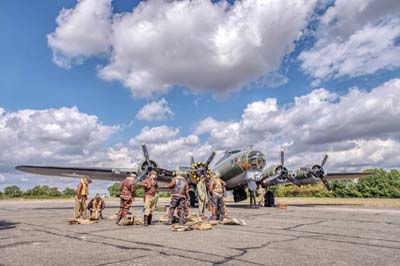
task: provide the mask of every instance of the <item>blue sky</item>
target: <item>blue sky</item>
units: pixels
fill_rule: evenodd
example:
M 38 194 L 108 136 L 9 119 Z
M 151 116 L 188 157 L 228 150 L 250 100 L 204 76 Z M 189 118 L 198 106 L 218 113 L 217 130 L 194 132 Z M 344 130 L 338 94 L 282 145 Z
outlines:
M 160 139 L 154 146 L 188 142 L 191 136 L 198 138 L 196 143 L 181 148 L 182 156 L 163 162 L 171 166 L 184 161 L 190 153 L 203 157 L 212 149 L 224 149 L 235 144 L 239 146 L 256 143 L 262 149 L 273 150 L 284 143 L 293 156 L 292 164 L 297 165 L 302 157 L 299 150 L 319 158 L 325 149 L 340 154 L 354 154 L 354 149 L 361 141 L 393 141 L 397 146 L 399 131 L 390 119 L 387 125 L 369 123 L 372 127 L 381 125 L 383 134 L 371 135 L 363 128 L 338 142 L 327 139 L 322 147 L 304 146 L 317 140 L 306 138 L 310 135 L 304 124 L 300 125 L 289 119 L 299 107 L 305 108 L 303 113 L 313 108 L 311 99 L 302 104 L 295 103 L 295 97 L 316 97 L 316 90 L 323 88 L 317 99 L 327 107 L 320 112 L 327 116 L 335 104 L 344 104 L 342 97 L 353 97 L 348 93 L 354 86 L 362 89 L 365 97 L 374 97 L 374 91 L 386 82 L 395 81 L 399 76 L 399 9 L 390 0 L 380 2 L 385 7 L 378 12 L 370 12 L 378 2 L 348 5 L 343 1 L 291 1 L 269 6 L 269 1 L 246 0 L 241 10 L 240 4 L 220 2 L 225 8 L 219 8 L 207 1 L 173 2 L 150 1 L 141 5 L 143 12 L 136 12 L 139 1 L 115 0 L 101 0 L 96 3 L 90 0 L 60 0 L 56 1 L 1 1 L 0 30 L 2 34 L 0 45 L 1 56 L 0 71 L 0 106 L 6 115 L 15 116 L 22 110 L 43 110 L 78 107 L 79 115 L 88 114 L 96 117 L 96 125 L 119 128 L 104 135 L 85 156 L 91 158 L 88 163 L 99 165 L 125 163 L 130 160 L 135 161 L 141 153 L 133 146 L 145 138 L 140 133 L 159 131 L 160 135 L 171 134 L 171 138 Z M 159 121 L 140 120 L 137 115 L 144 106 L 152 102 L 157 103 L 163 98 L 172 114 Z M 102 32 L 97 18 L 82 20 L 89 25 L 74 24 L 74 20 L 91 17 L 97 6 L 105 11 L 104 21 L 107 42 L 101 48 L 88 39 L 93 30 Z M 24 163 L 19 159 L 6 159 L 4 153 L 0 160 L 3 184 L 20 183 L 10 165 Z M 387 163 L 386 156 L 393 156 L 392 151 L 385 148 L 381 159 L 370 158 L 364 150 L 361 156 L 368 166 L 396 167 L 396 163 Z M 237 62 L 213 63 L 193 55 L 197 51 L 203 52 L 206 60 L 208 56 L 235 56 Z M 77 161 L 49 148 L 56 160 L 41 160 L 40 164 L 53 163 L 69 165 Z M 219 29 L 226 29 L 221 52 L 209 50 L 219 46 L 202 45 L 219 34 Z M 144 79 L 140 85 L 129 83 L 127 73 L 133 76 L 143 72 L 150 74 L 155 85 Z M 359 169 L 366 164 L 350 164 L 339 160 L 330 164 L 333 169 Z M 132 31 L 143 20 L 153 27 L 141 36 L 132 36 Z M 110 159 L 110 149 L 128 149 L 123 160 Z M 186 13 L 177 13 L 185 23 L 181 26 L 165 14 L 187 8 Z M 185 65 L 188 73 L 164 73 L 166 61 L 173 70 Z M 75 13 L 62 23 L 56 21 L 63 8 Z M 266 124 L 274 124 L 273 117 L 279 117 L 289 125 L 269 129 Z M 159 58 L 169 51 L 180 54 L 181 50 L 188 49 L 187 60 L 183 56 Z M 63 29 L 76 26 L 82 30 L 89 29 L 85 37 Z M 231 11 L 236 8 L 244 25 L 228 23 L 237 19 Z M 328 122 L 316 120 L 311 114 L 308 122 L 323 127 Z M 381 115 L 393 117 L 398 113 L 394 106 Z M 32 140 L 18 139 L 33 147 L 41 140 L 33 138 Z M 127 58 L 133 63 L 129 67 L 123 60 L 112 63 L 114 58 Z M 64 66 L 56 63 L 55 55 L 67 62 Z M 291 19 L 285 20 L 273 8 L 285 13 Z M 266 98 L 276 99 L 277 105 L 272 107 Z M 162 152 L 154 148 L 155 157 L 163 158 Z M 88 11 L 78 9 L 86 3 L 92 8 Z M 79 156 L 87 145 L 82 143 L 80 152 L 70 155 Z M 206 20 L 213 21 L 215 27 L 203 25 Z M 116 72 L 125 77 L 106 78 Z M 396 93 L 399 89 L 394 82 L 390 91 Z M 384 34 L 372 39 L 367 33 Z M 46 126 L 37 123 L 32 132 Z M 343 127 L 344 135 L 355 130 Z M 53 34 L 54 44 L 49 42 L 48 34 Z M 161 90 L 163 85 L 169 86 L 168 92 Z M 152 90 L 145 98 L 140 93 Z M 182 47 L 170 46 L 171 40 Z M 283 6 L 287 4 L 296 5 L 293 9 Z M 68 46 L 78 45 L 74 52 Z M 26 157 L 26 163 L 37 162 Z M 277 23 L 276 28 L 267 28 L 273 23 Z M 131 36 L 131 45 L 124 41 Z M 58 140 L 61 147 L 67 140 Z M 171 35 L 159 33 L 160 28 Z M 150 60 L 153 53 L 161 55 Z M 116 23 L 122 17 L 125 24 Z M 256 122 L 265 123 L 262 129 Z M 191 48 L 199 42 L 199 49 Z M 248 118 L 255 113 L 260 117 Z M 354 15 L 348 18 L 349 9 Z M 216 68 L 212 75 L 207 71 Z M 337 43 L 337 48 L 327 49 Z M 154 14 L 161 14 L 157 21 Z M 264 17 L 272 17 L 269 23 Z M 355 116 L 354 123 L 361 120 Z M 265 2 L 264 7 L 255 7 Z M 274 109 L 272 116 L 268 108 Z M 376 121 L 377 117 L 371 117 L 371 121 Z M 247 59 L 253 57 L 256 63 Z M 199 81 L 196 76 L 205 78 Z

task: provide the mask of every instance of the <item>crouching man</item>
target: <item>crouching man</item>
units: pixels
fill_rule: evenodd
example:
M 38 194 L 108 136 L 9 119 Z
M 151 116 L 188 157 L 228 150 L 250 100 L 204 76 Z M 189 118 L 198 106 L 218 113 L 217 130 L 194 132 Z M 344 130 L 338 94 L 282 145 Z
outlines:
M 101 198 L 100 194 L 97 193 L 95 197 L 89 202 L 87 208 L 90 212 L 90 220 L 99 220 L 103 219 L 102 212 L 105 207 L 105 203 L 103 199 Z
M 145 192 L 145 201 L 144 205 L 145 209 L 144 218 L 144 226 L 151 225 L 152 219 L 152 214 L 154 209 L 157 202 L 156 194 L 157 192 L 158 185 L 156 179 L 157 175 L 156 171 L 152 170 L 147 178 L 139 184 L 140 186 L 144 188 Z
M 131 175 L 126 178 L 121 182 L 120 189 L 120 208 L 118 213 L 118 217 L 116 223 L 119 224 L 119 223 L 122 219 L 126 217 L 134 199 L 135 195 L 135 186 L 134 181 L 136 177 L 136 175 L 132 173 Z
M 169 210 L 169 221 L 165 224 L 172 224 L 172 223 L 174 216 L 175 209 L 177 208 L 179 212 L 179 224 L 181 225 L 185 224 L 185 207 L 187 199 L 189 199 L 189 188 L 188 184 L 186 180 L 181 173 L 177 172 L 177 177 L 170 182 L 168 186 L 172 191 L 171 192 L 172 195 Z

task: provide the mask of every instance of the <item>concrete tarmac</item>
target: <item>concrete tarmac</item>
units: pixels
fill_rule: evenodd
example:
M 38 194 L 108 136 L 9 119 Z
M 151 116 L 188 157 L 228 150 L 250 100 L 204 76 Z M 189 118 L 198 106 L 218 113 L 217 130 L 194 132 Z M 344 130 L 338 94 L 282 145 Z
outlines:
M 364 265 L 400 265 L 400 209 L 374 208 L 346 205 L 289 205 L 287 210 L 272 208 L 249 209 L 243 205 L 230 204 L 228 208 L 229 216 L 244 219 L 248 226 L 217 225 L 213 230 L 205 231 L 173 232 L 170 227 L 156 222 L 163 213 L 155 213 L 155 225 L 145 227 L 140 225 L 130 226 L 118 226 L 112 221 L 104 220 L 98 223 L 87 225 L 68 225 L 65 219 L 73 215 L 73 199 L 50 201 L 0 201 L 0 265 L 191 265 Z M 117 213 L 118 201 L 108 201 L 105 216 Z M 138 202 L 133 208 L 134 214 L 142 216 L 141 209 Z M 198 212 L 194 207 L 190 212 Z

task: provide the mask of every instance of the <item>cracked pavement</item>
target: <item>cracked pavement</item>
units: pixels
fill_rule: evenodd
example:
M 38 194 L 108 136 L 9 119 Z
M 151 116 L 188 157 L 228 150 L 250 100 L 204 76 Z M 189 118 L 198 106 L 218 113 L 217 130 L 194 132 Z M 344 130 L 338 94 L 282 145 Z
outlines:
M 156 212 L 154 225 L 147 227 L 137 225 L 124 227 L 117 226 L 113 221 L 104 220 L 98 223 L 87 225 L 68 225 L 65 220 L 73 215 L 73 198 L 68 200 L 16 201 L 0 201 L 0 265 L 162 265 L 343 265 L 399 265 L 400 257 L 400 209 L 374 208 L 346 205 L 341 206 L 289 205 L 288 210 L 279 210 L 275 208 L 248 209 L 243 205 L 228 205 L 228 216 L 246 220 L 248 226 L 217 225 L 213 230 L 207 231 L 172 232 L 170 227 L 157 222 L 162 213 Z M 109 216 L 117 211 L 119 202 L 114 200 L 109 200 L 104 215 Z M 133 208 L 133 214 L 142 216 L 141 202 L 137 201 Z M 195 213 L 198 209 L 191 209 Z

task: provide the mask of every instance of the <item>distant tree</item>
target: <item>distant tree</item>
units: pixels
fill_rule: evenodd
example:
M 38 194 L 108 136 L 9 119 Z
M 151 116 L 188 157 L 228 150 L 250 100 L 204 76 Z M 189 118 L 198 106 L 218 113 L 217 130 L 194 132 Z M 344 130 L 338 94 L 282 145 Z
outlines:
M 4 188 L 4 195 L 5 195 L 9 197 L 20 197 L 22 195 L 22 191 L 21 190 L 18 186 L 14 185 L 12 186 L 8 186 Z
M 108 190 L 111 197 L 119 197 L 120 195 L 120 183 L 114 183 L 114 184 L 108 187 Z
M 1 190 L 0 192 L 0 197 L 4 196 L 3 195 L 3 192 Z
M 48 192 L 48 196 L 55 197 L 61 196 L 61 192 L 59 191 L 57 187 L 53 187 L 49 189 Z
M 64 196 L 75 196 L 76 192 L 76 190 L 68 187 L 64 189 L 62 193 Z
M 143 197 L 144 195 L 144 190 L 143 188 L 138 185 L 140 184 L 136 184 L 135 187 L 135 196 L 138 197 Z
M 159 197 L 170 197 L 171 196 L 170 192 L 164 191 L 158 193 Z

